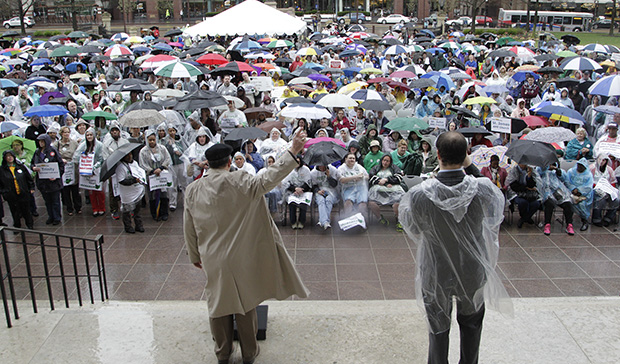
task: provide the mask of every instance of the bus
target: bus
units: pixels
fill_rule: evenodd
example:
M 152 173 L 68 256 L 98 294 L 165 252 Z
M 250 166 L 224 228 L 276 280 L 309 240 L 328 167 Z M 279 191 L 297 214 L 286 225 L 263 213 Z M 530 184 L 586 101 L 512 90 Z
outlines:
M 589 30 L 594 17 L 592 13 L 574 12 L 538 11 L 538 23 L 537 28 L 548 30 L 575 32 Z M 524 26 L 527 24 L 527 10 L 506 10 L 500 7 L 498 21 L 499 25 L 511 27 Z M 535 20 L 535 11 L 530 10 L 530 24 L 533 24 Z

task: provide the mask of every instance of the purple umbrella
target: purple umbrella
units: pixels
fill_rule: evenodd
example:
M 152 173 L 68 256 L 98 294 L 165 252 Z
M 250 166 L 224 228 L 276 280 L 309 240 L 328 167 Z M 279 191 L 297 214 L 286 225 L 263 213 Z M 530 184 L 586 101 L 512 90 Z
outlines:
M 49 103 L 50 97 L 55 98 L 61 98 L 66 97 L 65 95 L 61 93 L 56 91 L 51 91 L 53 92 L 47 92 L 42 95 L 40 99 L 40 104 L 43 105 Z
M 307 77 L 315 81 L 330 82 L 331 80 L 330 78 L 324 75 L 320 74 L 311 74 Z

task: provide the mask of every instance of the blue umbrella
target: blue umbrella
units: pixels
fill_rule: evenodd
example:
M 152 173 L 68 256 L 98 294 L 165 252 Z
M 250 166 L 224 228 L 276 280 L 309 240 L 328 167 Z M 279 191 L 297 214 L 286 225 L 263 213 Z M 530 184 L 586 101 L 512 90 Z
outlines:
M 360 101 L 373 100 L 378 100 L 387 101 L 387 100 L 383 95 L 376 91 L 371 89 L 372 90 L 366 89 L 361 89 L 354 92 L 354 93 L 350 95 L 352 99 Z
M 153 46 L 154 50 L 155 49 L 169 52 L 173 50 L 171 46 L 167 44 L 163 43 L 158 43 Z
M 436 88 L 443 86 L 448 90 L 455 86 L 455 85 L 451 78 L 446 74 L 442 72 L 436 71 L 432 71 L 419 77 L 421 78 L 428 78 L 436 82 Z
M 532 75 L 535 79 L 539 79 L 540 77 L 541 76 L 537 74 L 529 71 L 519 71 L 512 76 L 513 79 L 518 82 L 522 82 L 526 80 L 527 75 Z
M 40 65 L 51 64 L 54 62 L 47 58 L 39 58 L 30 63 L 32 66 L 36 66 Z
M 82 71 L 84 72 L 88 69 L 86 65 L 84 63 L 80 62 L 72 62 L 65 66 L 65 69 L 70 72 L 74 72 L 73 73 L 77 72 L 77 67 L 78 65 L 82 67 Z
M 536 111 L 536 114 L 552 119 L 559 120 L 571 124 L 583 125 L 585 122 L 585 120 L 581 114 L 577 111 L 565 106 L 550 105 L 541 107 L 540 108 L 540 104 Z
M 141 46 L 137 46 L 139 47 L 133 48 L 133 52 L 136 53 L 147 53 L 151 51 L 151 49 L 147 47 Z
M 47 104 L 47 105 L 34 106 L 27 111 L 23 116 L 29 117 L 36 116 L 45 117 L 61 115 L 64 115 L 68 113 L 68 110 L 61 106 L 57 105 L 51 105 Z
M 24 80 L 24 84 L 29 85 L 35 82 L 39 82 L 38 81 L 44 82 L 55 83 L 55 82 L 45 77 L 33 77 L 31 78 L 30 78 L 25 81 Z
M 423 33 L 427 34 L 430 38 L 434 38 L 436 37 L 434 33 L 431 31 L 427 29 L 423 29 L 419 31 L 422 33 Z
M 354 74 L 360 73 L 358 72 L 362 69 L 359 67 L 349 67 L 342 70 L 346 77 L 352 77 L 356 75 Z
M 606 96 L 616 96 L 620 95 L 620 75 L 611 75 L 602 78 L 596 81 L 588 90 L 590 94 Z
M 593 110 L 600 112 L 611 115 L 620 114 L 620 107 L 609 105 L 601 105 L 593 108 L 595 109 Z
M 319 71 L 325 68 L 325 67 L 319 64 L 311 62 L 308 62 L 301 67 L 303 68 L 308 68 L 312 69 L 316 71 Z
M 430 48 L 425 51 L 426 52 L 430 52 L 428 53 L 434 54 L 438 52 L 441 53 L 445 53 L 446 51 L 445 49 L 434 47 L 435 48 Z
M 4 78 L 0 79 L 0 86 L 1 88 L 5 88 L 18 87 L 19 85 L 13 81 L 9 79 L 5 79 Z
M 343 58 L 355 56 L 361 54 L 361 52 L 355 49 L 349 49 L 344 51 L 339 54 L 339 57 Z
M 242 51 L 246 51 L 262 49 L 262 46 L 257 42 L 250 40 L 243 40 L 234 46 L 234 50 Z

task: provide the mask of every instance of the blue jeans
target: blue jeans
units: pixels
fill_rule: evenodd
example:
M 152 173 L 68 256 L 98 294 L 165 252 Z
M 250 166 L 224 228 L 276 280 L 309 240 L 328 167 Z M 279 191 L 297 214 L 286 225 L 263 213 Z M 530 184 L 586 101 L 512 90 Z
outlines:
M 41 192 L 42 195 L 45 202 L 46 207 L 49 220 L 56 221 L 61 221 L 61 202 L 60 198 L 61 192 L 59 189 L 58 191 L 48 192 Z
M 330 193 L 325 197 L 317 193 L 315 195 L 315 200 L 317 204 L 318 208 L 319 217 L 319 221 L 322 225 L 330 222 L 330 215 L 334 204 L 338 202 L 338 198 L 333 194 Z

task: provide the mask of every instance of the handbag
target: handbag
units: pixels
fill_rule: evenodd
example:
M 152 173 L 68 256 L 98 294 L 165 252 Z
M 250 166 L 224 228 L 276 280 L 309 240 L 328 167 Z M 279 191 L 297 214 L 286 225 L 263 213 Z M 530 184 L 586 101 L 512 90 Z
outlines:
M 526 200 L 530 202 L 534 201 L 538 199 L 538 191 L 534 190 L 526 190 L 518 193 L 517 196 Z

